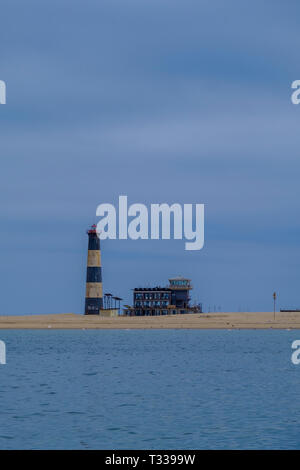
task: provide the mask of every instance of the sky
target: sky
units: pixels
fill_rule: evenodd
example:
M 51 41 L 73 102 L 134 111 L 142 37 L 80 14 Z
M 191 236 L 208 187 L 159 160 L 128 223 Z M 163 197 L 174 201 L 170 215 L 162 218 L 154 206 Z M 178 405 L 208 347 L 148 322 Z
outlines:
M 0 234 L 0 315 L 73 312 L 83 313 L 84 305 L 88 226 L 97 221 L 96 208 L 101 203 L 117 204 L 119 195 L 127 195 L 129 204 L 180 203 L 205 204 L 205 244 L 201 251 L 185 251 L 183 240 L 102 240 L 103 291 L 113 293 L 131 304 L 133 287 L 166 285 L 169 277 L 181 275 L 193 279 L 193 301 L 202 302 L 205 311 L 271 311 L 274 291 L 278 292 L 278 307 L 300 307 L 299 277 L 300 273 L 299 216 L 300 184 L 300 107 L 291 104 L 291 83 L 300 78 L 299 27 L 300 7 L 298 1 L 188 0 L 25 0 L 2 0 L 0 7 L 0 77 L 7 85 L 7 105 L 0 105 Z

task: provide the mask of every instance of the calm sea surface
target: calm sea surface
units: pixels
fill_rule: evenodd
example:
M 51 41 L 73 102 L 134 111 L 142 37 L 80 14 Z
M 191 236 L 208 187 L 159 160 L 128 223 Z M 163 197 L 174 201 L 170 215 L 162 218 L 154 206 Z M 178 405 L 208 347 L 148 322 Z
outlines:
M 0 331 L 0 339 L 7 343 L 7 365 L 0 365 L 0 449 L 9 449 L 226 449 L 230 448 L 293 449 L 300 447 L 300 367 L 291 363 L 291 344 L 294 339 L 300 339 L 300 331 L 201 331 L 197 330 L 93 331 Z

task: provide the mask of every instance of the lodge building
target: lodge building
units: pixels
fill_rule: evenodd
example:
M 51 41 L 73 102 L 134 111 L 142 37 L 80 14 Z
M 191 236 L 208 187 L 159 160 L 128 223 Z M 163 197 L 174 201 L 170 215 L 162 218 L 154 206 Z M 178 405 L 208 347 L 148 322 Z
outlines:
M 191 307 L 190 302 L 190 290 L 192 289 L 191 280 L 181 277 L 169 279 L 169 287 L 137 288 L 133 289 L 133 307 L 127 306 L 124 310 L 124 315 L 135 316 L 150 316 L 176 314 L 197 313 L 202 312 L 202 307 L 199 305 Z

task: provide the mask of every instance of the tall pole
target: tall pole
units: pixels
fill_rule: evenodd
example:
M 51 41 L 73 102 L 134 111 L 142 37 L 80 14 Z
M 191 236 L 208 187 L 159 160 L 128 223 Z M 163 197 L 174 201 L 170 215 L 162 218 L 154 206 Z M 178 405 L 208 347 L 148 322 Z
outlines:
M 276 300 L 277 296 L 275 291 L 273 294 L 274 306 L 274 320 L 275 322 L 276 307 Z

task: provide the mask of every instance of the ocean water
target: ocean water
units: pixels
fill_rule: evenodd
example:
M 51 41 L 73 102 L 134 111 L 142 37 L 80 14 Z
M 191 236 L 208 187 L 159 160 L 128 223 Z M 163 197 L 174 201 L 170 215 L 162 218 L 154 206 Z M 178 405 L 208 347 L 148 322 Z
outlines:
M 277 449 L 295 449 L 300 447 L 299 427 L 300 423 L 300 367 L 291 363 L 291 341 L 300 338 L 300 331 L 219 331 L 189 330 L 41 331 L 0 331 L 0 339 L 7 343 L 7 365 L 0 365 L 0 449 Z

